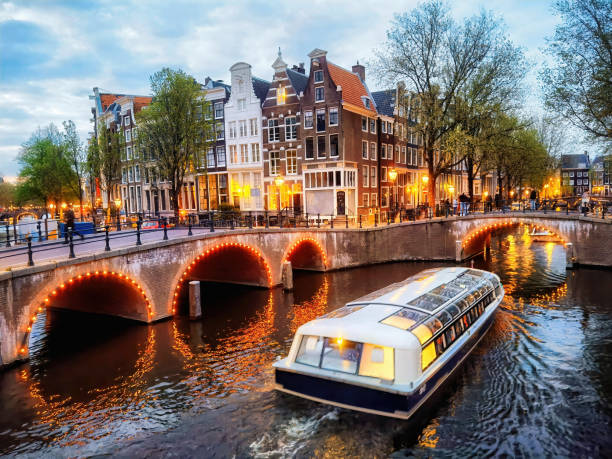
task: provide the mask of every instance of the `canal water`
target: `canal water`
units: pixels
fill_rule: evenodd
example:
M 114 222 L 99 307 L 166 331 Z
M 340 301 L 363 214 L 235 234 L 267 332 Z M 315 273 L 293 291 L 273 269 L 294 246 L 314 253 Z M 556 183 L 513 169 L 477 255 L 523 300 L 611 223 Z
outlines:
M 244 287 L 207 285 L 205 291 L 205 318 L 198 322 L 178 319 L 145 326 L 122 320 L 72 312 L 47 311 L 36 323 L 31 343 L 32 360 L 0 374 L 0 454 L 33 456 L 83 456 L 107 453 L 129 457 L 170 453 L 180 456 L 297 457 L 462 456 L 516 455 L 529 456 L 612 456 L 612 271 L 582 268 L 566 272 L 563 245 L 531 242 L 526 226 L 493 235 L 491 252 L 475 260 L 475 266 L 500 274 L 507 293 L 491 330 L 453 379 L 409 421 L 394 420 L 326 406 L 273 391 L 271 363 L 288 352 L 292 336 L 298 326 L 357 297 L 441 263 L 394 263 L 329 273 L 307 273 L 296 276 L 294 292 L 256 290 Z

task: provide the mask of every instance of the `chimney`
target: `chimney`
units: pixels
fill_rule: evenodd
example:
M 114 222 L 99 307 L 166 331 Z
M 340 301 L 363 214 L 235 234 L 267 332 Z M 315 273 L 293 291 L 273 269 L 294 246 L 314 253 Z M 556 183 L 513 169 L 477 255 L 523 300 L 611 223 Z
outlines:
M 357 64 L 352 66 L 352 72 L 358 74 L 362 81 L 363 82 L 365 82 L 365 68 L 362 64 L 361 66 L 357 60 Z
M 305 72 L 304 63 L 302 62 L 298 64 L 300 65 L 294 65 L 292 66 L 292 70 L 293 70 L 304 75 L 305 75 Z

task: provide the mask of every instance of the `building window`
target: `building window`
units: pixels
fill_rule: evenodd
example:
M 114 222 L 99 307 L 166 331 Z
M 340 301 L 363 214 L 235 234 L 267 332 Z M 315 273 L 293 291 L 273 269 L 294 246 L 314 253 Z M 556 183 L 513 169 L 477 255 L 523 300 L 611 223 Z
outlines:
M 223 118 L 223 102 L 218 102 L 214 104 L 214 115 L 215 119 L 218 119 Z
M 304 127 L 305 129 L 309 129 L 313 127 L 313 115 L 312 111 L 306 111 L 304 114 Z
M 217 163 L 218 167 L 224 167 L 226 166 L 226 162 L 225 147 L 223 146 L 217 146 L 216 149 L 217 159 Z
M 392 125 L 393 126 L 392 122 L 387 122 L 387 131 L 390 135 L 391 133 L 392 135 L 393 129 Z
M 221 140 L 224 139 L 224 124 L 222 123 L 218 123 L 216 126 L 216 136 L 217 140 Z
M 381 159 L 387 159 L 387 155 L 386 150 L 387 152 L 386 144 L 381 144 Z M 391 157 L 390 159 L 392 159 Z
M 387 207 L 388 205 L 389 188 L 388 187 L 384 187 L 382 188 L 381 201 L 381 207 Z
M 363 99 L 364 106 L 368 109 L 372 108 L 371 107 L 370 99 L 366 97 L 361 98 Z
M 398 161 L 404 164 L 406 164 L 407 160 L 406 153 L 406 146 L 402 146 L 402 154 L 401 161 Z
M 387 182 L 387 167 L 381 167 L 381 182 Z
M 332 126 L 337 126 L 338 124 L 338 109 L 337 107 L 333 107 L 329 109 L 329 125 Z
M 370 132 L 374 134 L 375 132 L 376 134 L 376 120 L 374 119 L 369 119 L 370 127 Z
M 324 100 L 324 88 L 322 87 L 316 87 L 315 90 L 315 102 L 323 102 Z
M 362 186 L 365 187 L 369 187 L 369 167 L 366 165 L 362 165 Z
M 287 150 L 286 155 L 286 162 L 287 174 L 290 175 L 296 175 L 297 173 L 297 151 L 295 150 Z
M 569 174 L 570 177 L 574 177 L 574 171 L 570 171 Z
M 126 146 L 126 156 L 127 160 L 131 160 L 132 158 L 132 148 L 128 146 L 127 148 Z
M 334 135 L 330 135 L 330 157 L 336 157 L 339 155 L 338 144 L 338 136 L 339 135 L 335 134 Z
M 246 99 L 243 98 L 238 100 L 238 109 L 239 111 L 243 111 L 246 110 Z
M 363 202 L 363 204 L 362 202 L 363 207 L 369 207 L 369 193 L 363 193 L 363 199 L 362 197 Z
M 278 87 L 276 91 L 277 105 L 284 105 L 286 101 L 286 88 L 282 87 Z
M 230 152 L 230 160 L 232 164 L 236 164 L 238 163 L 237 146 L 235 145 L 231 145 L 229 146 Z
M 122 182 L 123 184 L 127 183 L 127 171 L 124 167 L 122 170 Z
M 382 133 L 386 133 L 387 132 L 386 127 L 386 122 L 384 121 L 382 121 L 381 125 L 381 129 Z
M 260 160 L 260 147 L 258 143 L 252 143 L 251 145 L 251 149 L 252 161 L 255 162 L 259 162 Z
M 253 118 L 249 120 L 250 122 L 250 135 L 253 136 L 259 135 L 258 134 L 258 123 L 256 118 Z
M 326 126 L 325 113 L 325 109 L 317 109 L 316 112 L 316 126 L 317 132 L 320 132 L 325 131 Z
M 246 120 L 243 120 L 239 121 L 239 135 L 240 137 L 244 137 L 247 136 L 247 129 Z
M 126 130 L 125 133 L 125 140 L 126 142 L 130 142 L 131 140 L 131 132 L 130 130 Z
M 362 130 L 363 132 L 367 132 L 368 128 L 368 125 L 367 118 L 362 116 Z
M 278 120 L 274 119 L 270 120 L 268 120 L 268 132 L 269 142 L 278 142 L 280 139 L 280 129 L 278 125 Z
M 368 159 L 368 142 L 366 141 L 362 141 L 362 158 L 364 159 Z
M 247 163 L 248 161 L 248 145 L 246 144 L 241 144 L 240 147 L 240 159 L 241 163 Z
M 214 168 L 215 166 L 215 155 L 213 147 L 208 149 L 207 158 L 207 167 L 210 168 Z
M 280 174 L 280 152 L 278 151 L 272 151 L 274 152 L 270 152 L 270 157 L 269 161 L 270 167 L 270 175 L 271 175 L 275 176 Z
M 326 154 L 326 140 L 325 136 L 318 136 L 317 139 L 318 150 L 317 157 L 320 158 L 325 158 Z
M 375 166 L 371 166 L 370 169 L 370 186 L 372 187 L 376 187 L 377 185 L 377 167 Z
M 130 116 L 128 115 L 129 116 L 124 116 L 124 126 L 130 126 L 131 122 Z
M 286 117 L 285 120 L 285 140 L 287 141 L 292 140 L 296 140 L 297 138 L 297 121 L 296 117 L 291 116 L 293 117 Z
M 370 144 L 370 158 L 371 160 L 375 160 L 377 159 L 376 154 L 376 143 L 372 142 Z
M 323 71 L 319 70 L 314 72 L 314 82 L 317 83 L 323 82 Z
M 230 122 L 229 124 L 228 122 L 229 132 L 229 137 L 230 139 L 234 139 L 236 136 L 236 122 Z
M 305 158 L 308 159 L 314 159 L 314 141 L 312 137 L 307 137 L 305 140 Z
M 371 206 L 373 207 L 377 207 L 378 205 L 378 198 L 377 193 L 372 193 L 371 196 Z

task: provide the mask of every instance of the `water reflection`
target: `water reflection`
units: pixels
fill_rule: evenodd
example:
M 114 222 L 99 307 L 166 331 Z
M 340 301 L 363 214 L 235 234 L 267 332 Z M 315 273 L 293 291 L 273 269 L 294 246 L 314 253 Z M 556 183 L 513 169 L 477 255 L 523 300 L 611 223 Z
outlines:
M 30 346 L 34 355 L 30 363 L 0 374 L 0 404 L 7 415 L 0 417 L 0 453 L 75 456 L 120 452 L 125 455 L 144 456 L 143 445 L 150 445 L 149 455 L 170 450 L 177 456 L 192 456 L 202 447 L 200 456 L 373 456 L 562 455 L 603 456 L 612 451 L 609 425 L 612 418 L 612 304 L 610 297 L 611 271 L 580 269 L 565 273 L 565 253 L 562 245 L 532 242 L 527 227 L 493 233 L 489 256 L 474 260 L 475 267 L 492 270 L 501 276 L 507 293 L 492 328 L 457 375 L 408 423 L 344 410 L 273 392 L 270 363 L 288 351 L 294 333 L 300 325 L 353 299 L 441 263 L 397 263 L 329 273 L 296 273 L 294 292 L 208 284 L 204 285 L 204 319 L 196 322 L 181 318 L 148 326 L 91 315 L 49 311 L 38 321 Z M 148 437 L 154 432 L 164 432 L 174 428 L 170 443 L 165 435 Z

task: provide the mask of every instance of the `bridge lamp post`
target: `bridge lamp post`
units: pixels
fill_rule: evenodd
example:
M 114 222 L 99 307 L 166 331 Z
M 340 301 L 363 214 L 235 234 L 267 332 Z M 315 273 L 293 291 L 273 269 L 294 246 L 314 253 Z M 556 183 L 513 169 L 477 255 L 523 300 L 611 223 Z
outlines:
M 389 208 L 391 209 L 393 202 L 393 198 L 395 186 L 395 182 L 397 178 L 398 174 L 397 170 L 395 169 L 391 169 L 388 173 L 389 180 L 390 180 L 392 184 L 391 189 L 391 195 L 389 204 L 390 204 Z
M 427 174 L 422 176 L 422 181 L 424 186 L 427 187 L 427 185 L 429 181 L 429 176 Z M 420 198 L 419 196 L 419 200 L 420 202 Z
M 274 180 L 274 182 L 277 188 L 278 198 L 278 210 L 280 213 L 281 209 L 281 187 L 284 182 L 284 178 L 283 177 L 279 175 Z

